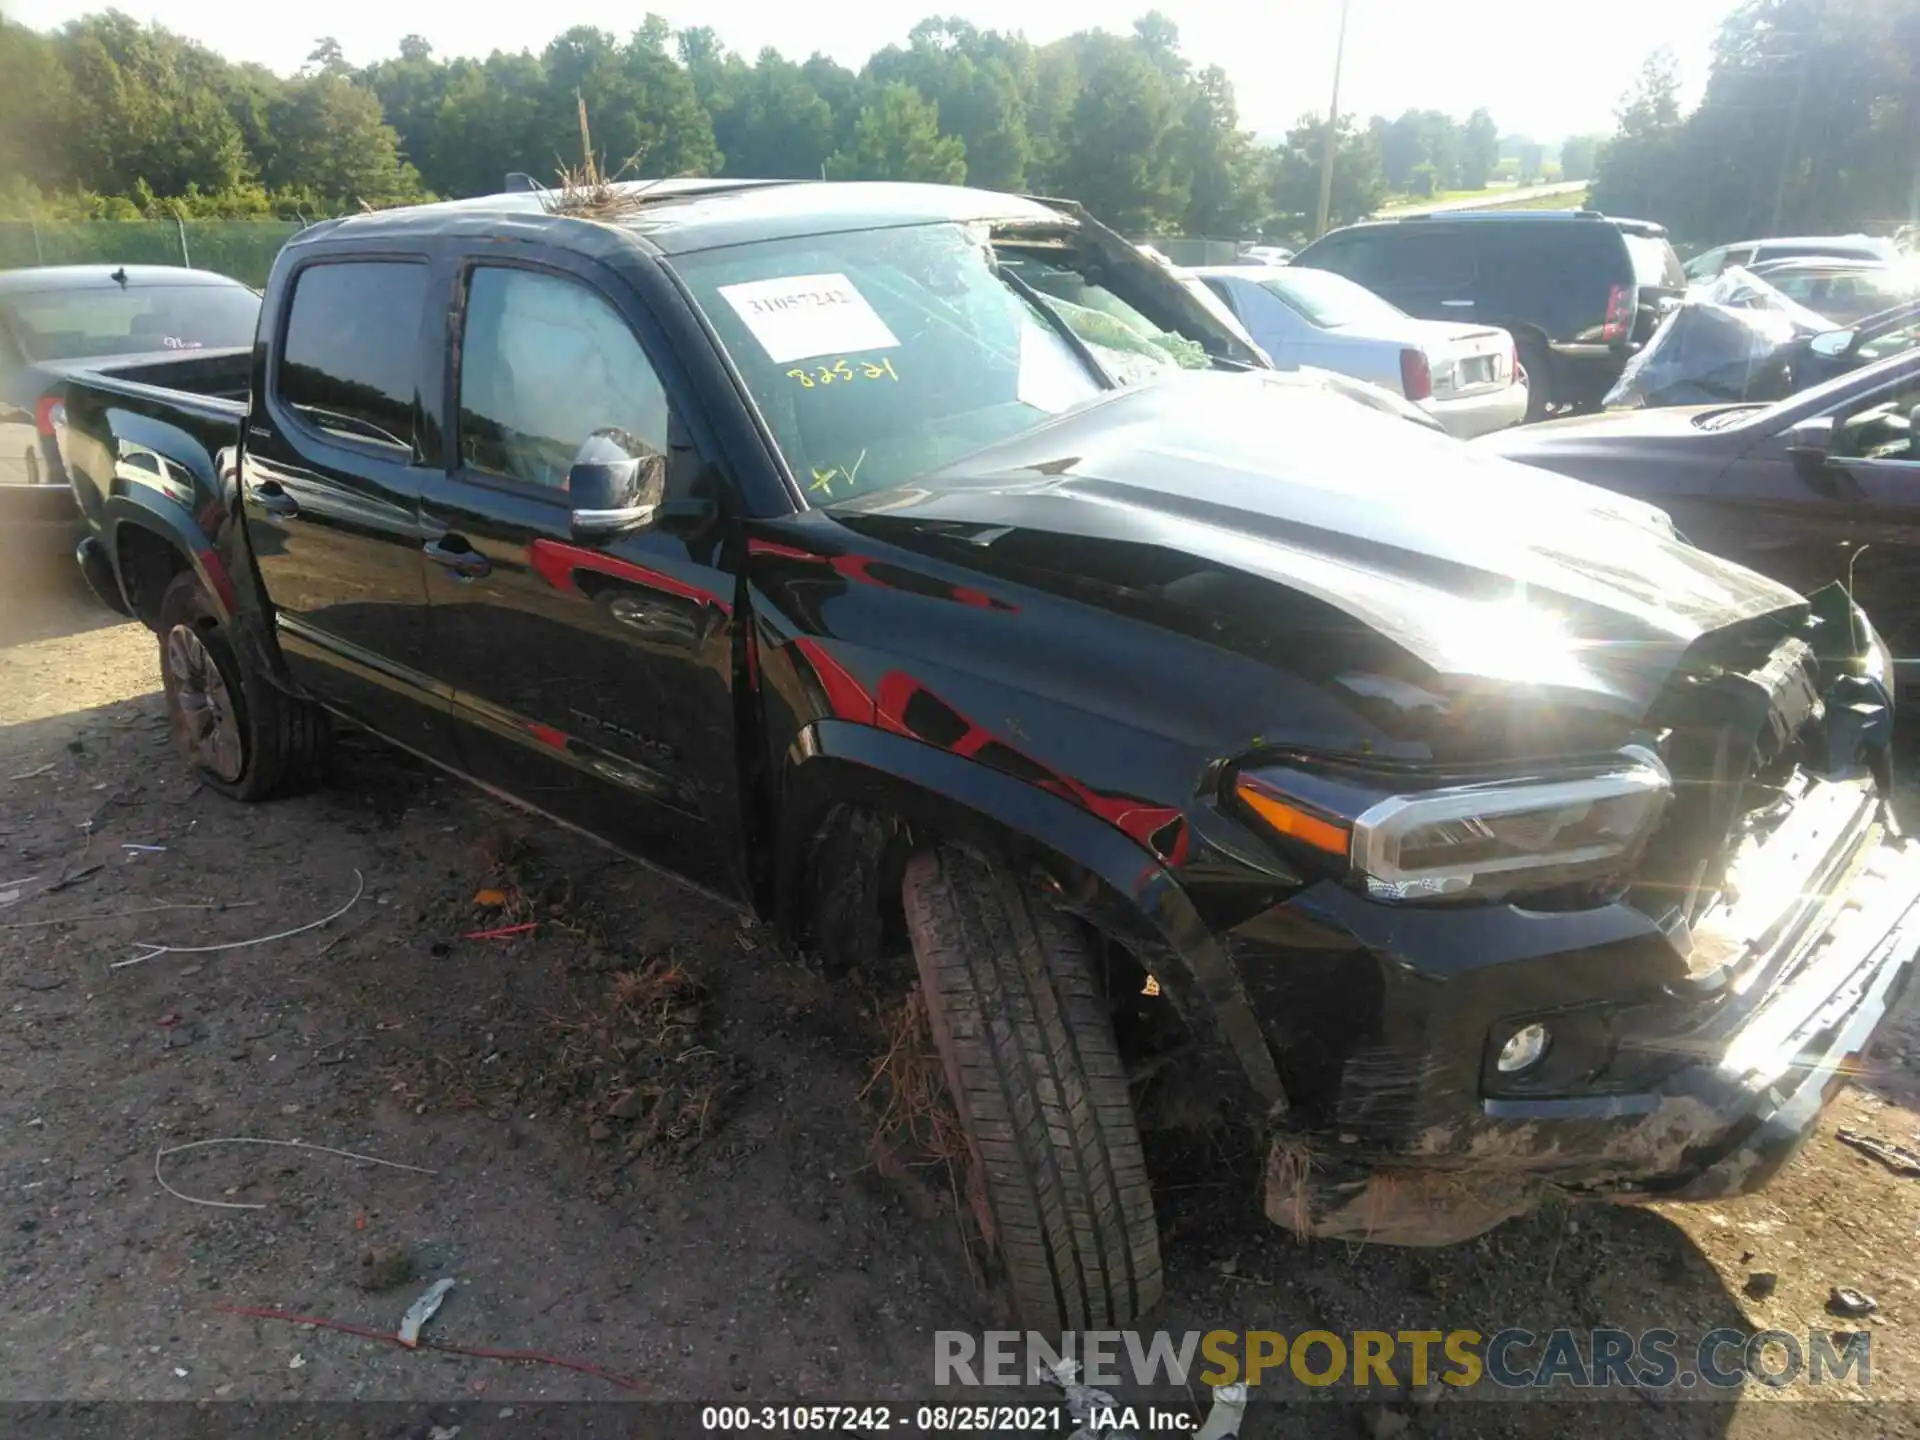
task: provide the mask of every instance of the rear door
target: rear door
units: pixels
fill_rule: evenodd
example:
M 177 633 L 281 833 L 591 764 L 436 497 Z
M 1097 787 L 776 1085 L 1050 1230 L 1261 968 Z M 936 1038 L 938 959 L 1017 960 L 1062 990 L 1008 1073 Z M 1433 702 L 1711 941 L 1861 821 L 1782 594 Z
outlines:
M 452 283 L 463 322 L 447 387 L 455 431 L 447 466 L 425 493 L 426 553 L 434 622 L 433 672 L 451 693 L 464 768 L 483 782 L 716 892 L 737 898 L 748 892 L 734 711 L 736 557 L 723 552 L 721 525 L 713 518 L 595 538 L 572 533 L 567 474 L 575 452 L 596 431 L 617 426 L 668 458 L 668 502 L 721 500 L 721 468 L 690 388 L 630 284 L 578 256 L 543 251 L 538 262 L 505 263 L 496 249 L 466 257 Z
M 1460 227 L 1431 227 L 1422 222 L 1403 222 L 1390 245 L 1366 267 L 1376 271 L 1371 277 L 1357 274 L 1349 276 L 1416 318 L 1467 322 L 1481 318 L 1477 287 L 1479 271 L 1473 238 Z
M 403 745 L 442 760 L 452 758 L 447 704 L 426 676 L 427 607 L 419 509 L 428 453 L 433 453 L 437 395 L 422 396 L 422 375 L 440 375 L 445 305 L 429 303 L 429 268 L 425 254 L 323 255 L 301 265 L 281 292 L 266 374 L 243 445 L 242 492 L 248 538 L 274 610 L 280 646 L 296 679 L 329 704 Z

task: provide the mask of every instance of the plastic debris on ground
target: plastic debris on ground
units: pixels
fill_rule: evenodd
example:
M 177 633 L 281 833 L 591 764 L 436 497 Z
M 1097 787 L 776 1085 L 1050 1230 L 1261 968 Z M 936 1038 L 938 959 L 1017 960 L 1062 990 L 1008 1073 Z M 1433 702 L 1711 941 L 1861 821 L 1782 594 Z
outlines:
M 400 1343 L 411 1348 L 417 1347 L 422 1329 L 438 1310 L 455 1283 L 452 1278 L 444 1278 L 433 1283 L 405 1312 L 397 1336 Z
M 1826 1306 L 1828 1313 L 1845 1318 L 1858 1318 L 1871 1314 L 1879 1308 L 1874 1298 L 1852 1289 L 1837 1286 L 1832 1288 Z
M 1842 1143 L 1880 1162 L 1896 1174 L 1911 1177 L 1920 1177 L 1920 1152 L 1884 1139 L 1843 1128 L 1836 1132 L 1836 1138 Z

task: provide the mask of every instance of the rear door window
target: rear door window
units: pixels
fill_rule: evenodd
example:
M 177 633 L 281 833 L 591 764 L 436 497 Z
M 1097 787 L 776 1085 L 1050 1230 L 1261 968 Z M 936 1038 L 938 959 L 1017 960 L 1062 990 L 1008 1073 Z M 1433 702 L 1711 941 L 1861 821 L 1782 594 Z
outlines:
M 1471 285 L 1476 277 L 1477 269 L 1473 243 L 1468 236 L 1457 232 L 1423 232 L 1408 231 L 1394 248 L 1388 273 L 1376 277 L 1380 283 L 1368 285 L 1374 289 L 1390 289 L 1396 285 L 1409 288 L 1454 290 Z
M 416 453 L 419 379 L 420 329 L 429 284 L 426 264 L 383 260 L 328 262 L 311 266 L 298 274 L 277 371 L 277 397 L 303 421 L 333 440 L 344 440 L 411 457 Z

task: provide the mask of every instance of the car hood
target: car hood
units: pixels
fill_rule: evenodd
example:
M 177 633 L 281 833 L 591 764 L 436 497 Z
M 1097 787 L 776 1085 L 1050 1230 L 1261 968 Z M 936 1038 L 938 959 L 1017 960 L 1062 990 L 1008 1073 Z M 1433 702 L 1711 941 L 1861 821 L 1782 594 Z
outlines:
M 1698 417 L 1747 408 L 1756 416 L 1766 407 L 1757 404 L 1751 407 L 1723 404 L 1699 406 L 1640 408 L 1579 416 L 1495 432 L 1471 442 L 1482 453 L 1525 460 L 1532 454 L 1603 447 L 1611 449 L 1636 442 L 1658 442 L 1668 450 L 1675 441 L 1712 445 L 1716 438 L 1740 433 L 1745 427 L 1737 424 L 1718 429 L 1701 428 Z
M 1424 664 L 1427 679 L 1458 688 L 1527 686 L 1638 718 L 1691 646 L 1711 633 L 1771 615 L 1790 616 L 1805 603 L 1791 590 L 1682 542 L 1658 509 L 1551 473 L 1528 469 L 1345 399 L 1323 387 L 1265 374 L 1198 373 L 1116 393 L 906 486 L 840 502 L 831 513 L 858 532 L 1098 602 L 1138 617 L 1160 613 L 1192 634 L 1196 608 L 1223 634 L 1275 633 L 1227 644 L 1277 659 L 1336 644 L 1329 632 L 1302 633 L 1303 613 L 1333 614 L 1360 624 Z

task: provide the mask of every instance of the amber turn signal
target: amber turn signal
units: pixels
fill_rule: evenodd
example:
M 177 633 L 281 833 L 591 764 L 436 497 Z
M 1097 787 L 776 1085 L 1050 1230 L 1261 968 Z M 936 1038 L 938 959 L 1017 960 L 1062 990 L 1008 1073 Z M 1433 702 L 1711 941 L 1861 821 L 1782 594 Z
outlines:
M 1235 781 L 1235 792 L 1239 799 L 1257 814 L 1271 830 L 1323 851 L 1344 857 L 1348 855 L 1350 847 L 1350 833 L 1347 827 L 1316 816 L 1298 807 L 1250 777 L 1242 776 Z

